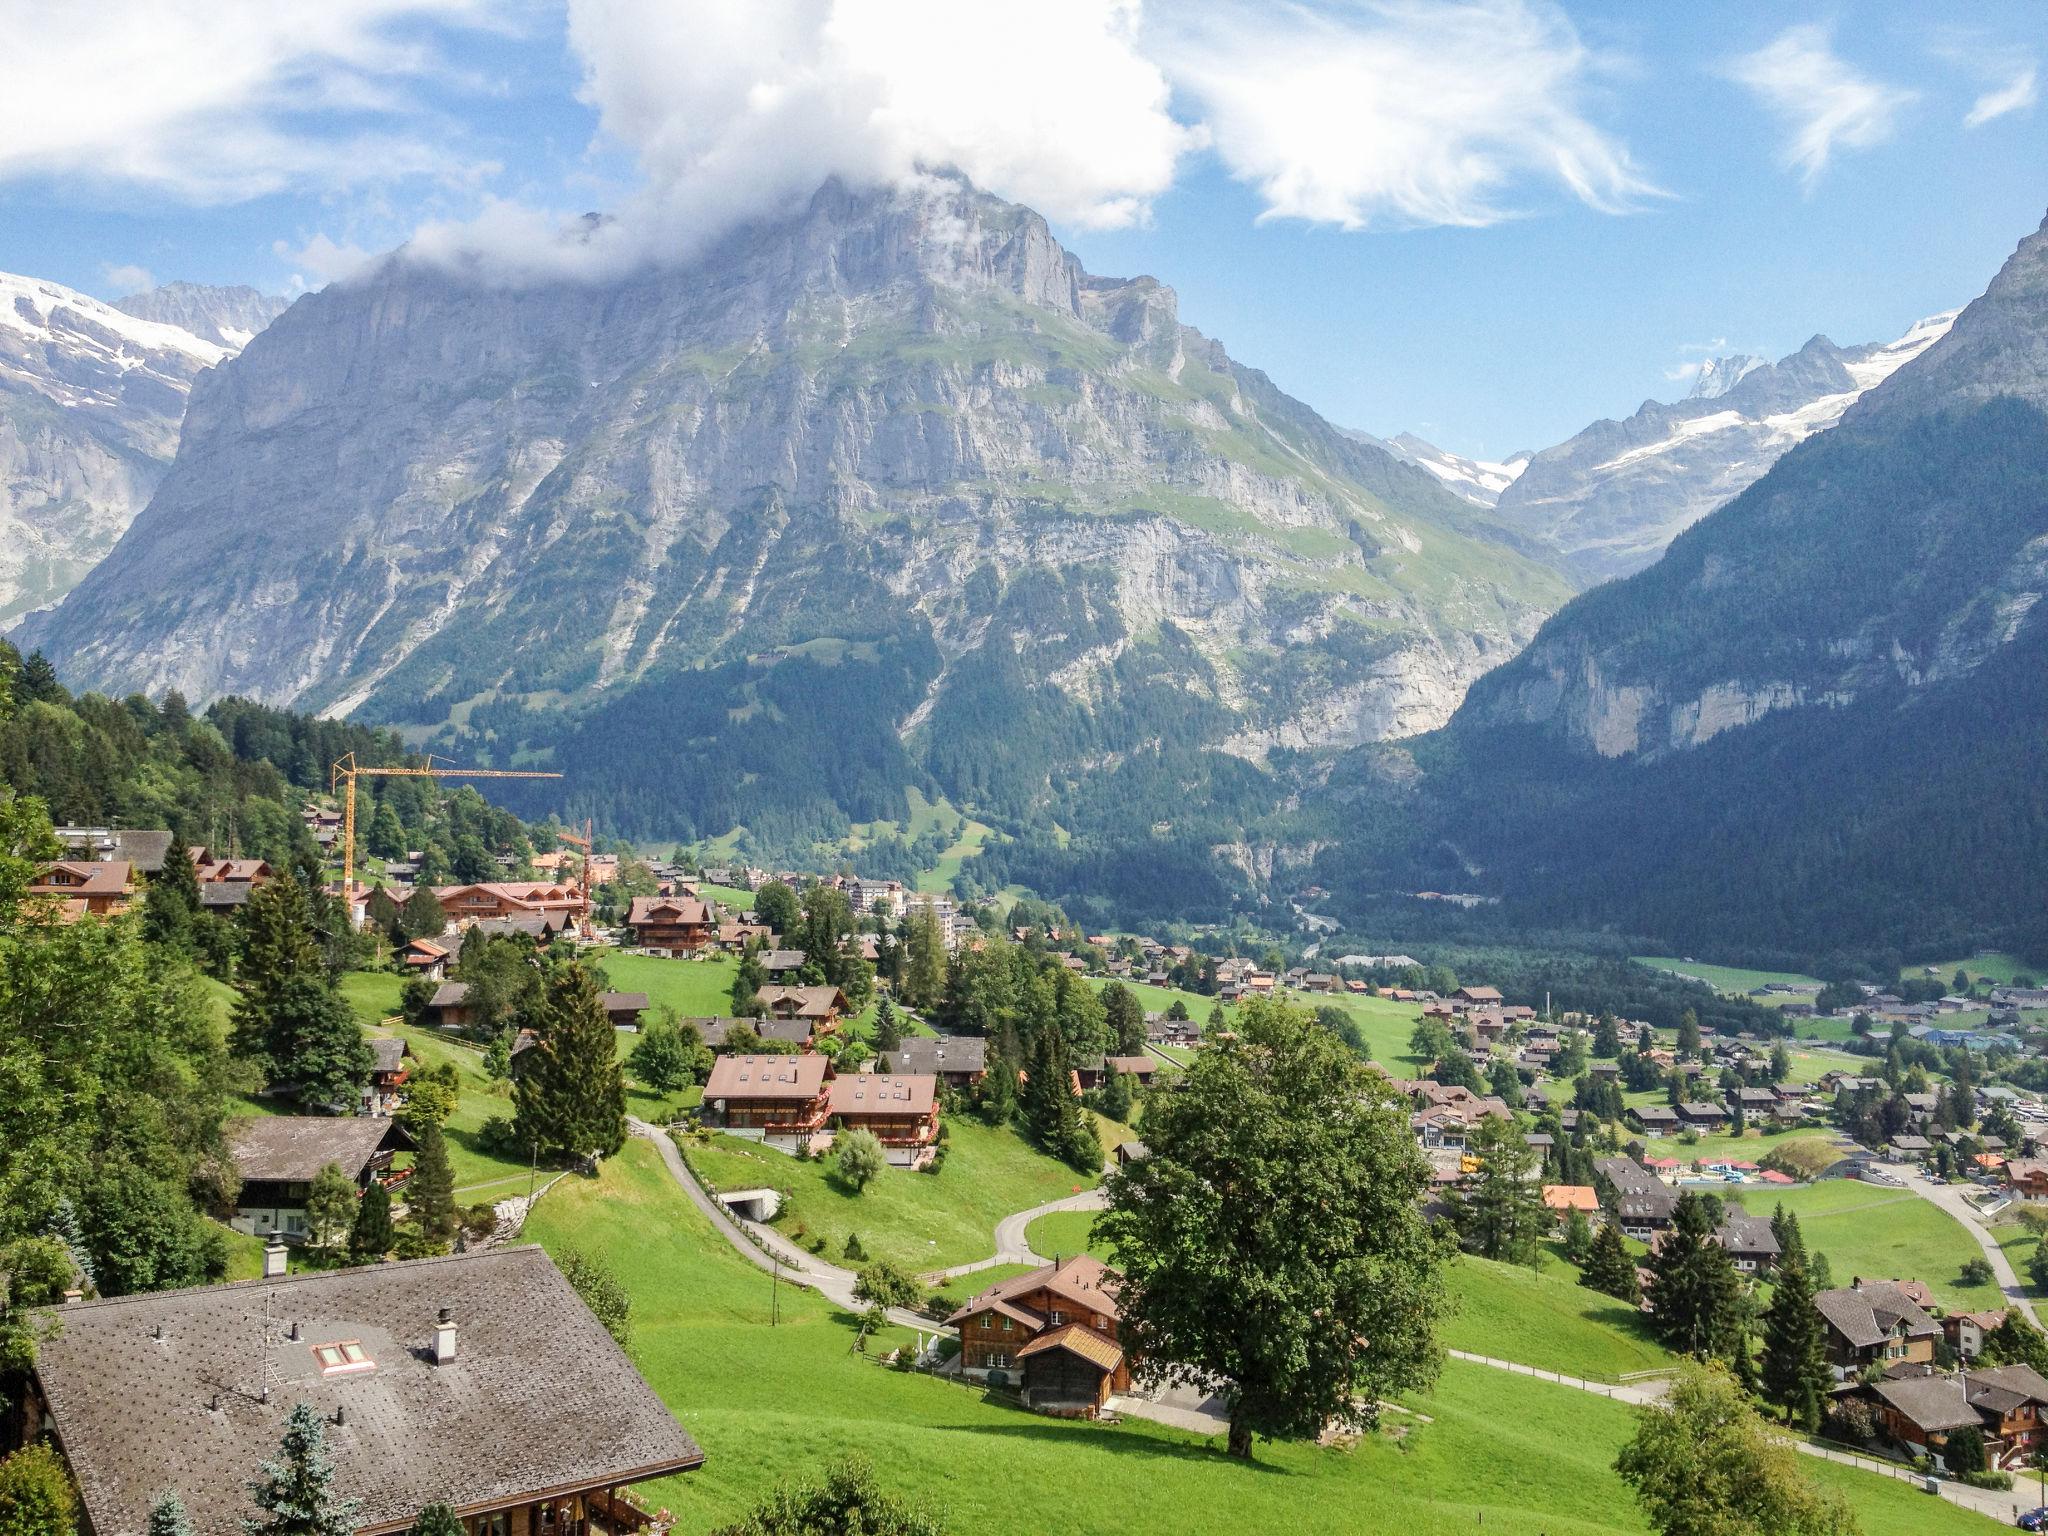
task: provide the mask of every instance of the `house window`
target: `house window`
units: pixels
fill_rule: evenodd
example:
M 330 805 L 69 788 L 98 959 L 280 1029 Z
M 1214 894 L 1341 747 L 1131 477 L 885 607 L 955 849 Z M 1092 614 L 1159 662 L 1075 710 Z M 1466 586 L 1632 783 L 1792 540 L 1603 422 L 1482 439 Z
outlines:
M 1066 1317 L 1063 1311 L 1055 1309 L 1050 1312 L 1050 1323 L 1054 1326 L 1060 1326 L 1066 1321 Z
M 509 1536 L 509 1511 L 498 1511 L 493 1513 L 478 1516 L 470 1524 L 476 1536 Z
M 1001 1317 L 1000 1323 L 1001 1331 L 1006 1334 L 1010 1333 L 1013 1328 L 1013 1321 L 1009 1316 L 1005 1315 Z
M 1011 1356 L 1006 1352 L 992 1352 L 988 1357 L 988 1367 L 992 1369 L 1007 1368 L 1011 1362 Z
M 314 1346 L 312 1350 L 324 1376 L 360 1373 L 374 1369 L 374 1363 L 358 1341 L 344 1341 Z

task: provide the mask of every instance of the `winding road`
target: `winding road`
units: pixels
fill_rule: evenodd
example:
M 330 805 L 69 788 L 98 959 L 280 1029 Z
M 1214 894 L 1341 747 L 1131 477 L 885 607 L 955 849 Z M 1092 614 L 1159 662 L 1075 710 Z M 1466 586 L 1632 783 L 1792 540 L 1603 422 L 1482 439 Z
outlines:
M 1979 1245 L 2006 1299 L 2038 1328 L 2040 1319 L 2006 1253 L 1991 1236 L 1964 1193 L 1975 1186 L 1934 1183 L 1911 1167 L 1899 1164 L 1884 1164 L 1885 1171 L 1900 1179 L 1907 1188 L 1957 1219 Z

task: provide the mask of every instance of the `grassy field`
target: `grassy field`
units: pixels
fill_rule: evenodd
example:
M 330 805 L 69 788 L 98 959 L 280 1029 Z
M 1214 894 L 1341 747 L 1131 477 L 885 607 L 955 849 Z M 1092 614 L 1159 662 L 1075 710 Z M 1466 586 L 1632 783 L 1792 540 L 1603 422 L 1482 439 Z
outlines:
M 784 1193 L 777 1229 L 807 1247 L 825 1238 L 824 1258 L 842 1263 L 846 1236 L 856 1233 L 870 1258 L 888 1258 L 923 1272 L 986 1258 L 994 1251 L 993 1229 L 1003 1216 L 1088 1188 L 1099 1182 L 1033 1150 L 1014 1130 L 990 1128 L 964 1115 L 948 1119 L 948 1153 L 937 1175 L 889 1168 L 861 1194 L 847 1193 L 832 1175 L 830 1162 L 804 1162 L 739 1138 L 719 1137 L 706 1146 L 688 1142 L 685 1155 L 704 1178 L 722 1189 L 770 1186 Z
M 1673 1358 L 1651 1338 L 1634 1308 L 1576 1283 L 1576 1269 L 1546 1249 L 1544 1266 L 1535 1269 L 1465 1256 L 1450 1270 L 1450 1286 L 1459 1308 L 1444 1332 L 1449 1346 L 1611 1384 L 1625 1375 L 1670 1367 Z
M 568 1179 L 538 1207 L 528 1232 L 556 1253 L 572 1247 L 607 1256 L 633 1301 L 631 1354 L 708 1456 L 700 1471 L 643 1490 L 676 1513 L 678 1533 L 694 1536 L 739 1517 L 783 1478 L 813 1478 L 829 1460 L 853 1450 L 871 1457 L 887 1487 L 940 1505 L 950 1529 L 965 1536 L 1035 1536 L 1050 1529 L 1087 1536 L 1180 1536 L 1191 1527 L 1226 1531 L 1280 1527 L 1304 1536 L 1467 1536 L 1477 1528 L 1501 1536 L 1635 1536 L 1646 1528 L 1610 1465 L 1631 1426 L 1630 1411 L 1593 1395 L 1454 1361 L 1415 1409 L 1429 1419 L 1389 1414 L 1387 1430 L 1352 1449 L 1260 1444 L 1254 1464 L 1231 1462 L 1214 1443 L 1132 1419 L 1118 1427 L 1038 1418 L 954 1383 L 885 1370 L 853 1351 L 850 1322 L 816 1297 L 782 1287 L 779 1326 L 769 1327 L 770 1283 L 726 1248 L 668 1179 L 652 1148 L 635 1142 L 595 1180 Z M 1900 1484 L 1815 1463 L 1809 1470 L 1850 1494 L 1867 1536 L 1973 1536 L 1989 1528 Z
M 1776 972 L 1707 964 L 1675 957 L 1633 957 L 1637 964 L 1703 981 L 1721 993 L 1747 996 L 1753 990 L 1772 983 L 1798 984 L 1819 987 L 1821 979 L 1797 973 Z M 1801 1000 L 1793 997 L 1780 996 L 1758 1001 L 1777 1002 Z
M 717 1017 L 731 1014 L 731 988 L 739 966 L 736 958 L 722 955 L 700 960 L 686 960 L 601 950 L 597 956 L 615 991 L 646 993 L 652 1006 L 673 1008 L 681 1017 Z
M 948 1305 L 955 1306 L 962 1304 L 992 1286 L 1021 1274 L 1029 1273 L 1039 1266 L 1021 1264 L 1000 1264 L 951 1278 L 932 1289 L 933 1298 L 943 1298 Z
M 2042 968 L 2030 966 L 2018 957 L 2004 952 L 1983 952 L 1968 958 L 1952 960 L 1933 965 L 1932 970 L 1945 982 L 1951 979 L 1957 970 L 1963 970 L 1973 982 L 1986 981 L 2001 985 L 2011 985 L 2018 974 L 2039 975 Z M 1925 976 L 1928 968 L 1922 964 L 1902 967 L 1900 979 L 1913 979 Z
M 1106 1262 L 1111 1258 L 1107 1246 L 1093 1241 L 1092 1228 L 1098 1213 L 1091 1211 L 1050 1212 L 1035 1219 L 1026 1229 L 1026 1241 L 1032 1251 L 1048 1259 L 1087 1252 Z
M 1807 1248 L 1827 1256 L 1835 1285 L 1846 1286 L 1855 1278 L 1916 1279 L 1927 1283 L 1938 1302 L 1950 1307 L 1991 1308 L 2002 1304 L 1997 1284 L 1959 1285 L 1958 1274 L 1965 1262 L 1982 1254 L 1976 1242 L 1957 1220 L 1911 1191 L 1886 1189 L 1852 1180 L 1830 1180 L 1811 1185 L 1779 1189 L 1725 1190 L 1753 1214 L 1769 1216 L 1779 1203 L 1798 1217 Z
M 1288 993 L 1288 1001 L 1310 1008 L 1335 1006 L 1357 1020 L 1373 1060 L 1400 1072 L 1421 1065 L 1418 1059 L 1408 1054 L 1408 1040 L 1421 1013 L 1416 1005 L 1356 994 L 1333 995 Z M 1183 1004 L 1191 1018 L 1205 1027 L 1217 1000 L 1197 993 L 1125 980 L 1120 983 L 1137 996 L 1148 1013 L 1167 1011 L 1174 1002 Z M 1235 1005 L 1224 1005 L 1225 1023 L 1235 1019 Z M 1089 978 L 1098 988 L 1114 978 Z

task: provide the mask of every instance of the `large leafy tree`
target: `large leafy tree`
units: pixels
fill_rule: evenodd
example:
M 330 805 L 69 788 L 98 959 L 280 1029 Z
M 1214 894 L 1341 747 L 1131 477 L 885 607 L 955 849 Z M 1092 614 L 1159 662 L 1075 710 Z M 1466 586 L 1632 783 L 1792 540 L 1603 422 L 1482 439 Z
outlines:
M 1229 1453 L 1248 1458 L 1254 1436 L 1309 1436 L 1332 1421 L 1359 1422 L 1384 1398 L 1429 1384 L 1441 1360 L 1435 1325 L 1444 1312 L 1443 1248 L 1419 1210 L 1429 1176 L 1398 1098 L 1305 1013 L 1274 999 L 1256 999 L 1241 1008 L 1237 1038 L 1198 1054 L 1176 1092 L 1153 1097 L 1144 1123 L 1150 1157 L 1111 1174 L 1097 1235 L 1113 1249 L 1125 1274 L 1120 1299 L 1123 1341 L 1149 1372 L 1215 1387 L 1230 1405 Z
M 1637 1410 L 1637 1431 L 1618 1456 L 1615 1469 L 1634 1490 L 1647 1522 L 1660 1536 L 1853 1536 L 1858 1526 L 1839 1494 L 1821 1492 L 1801 1473 L 1793 1446 L 1766 1426 L 1723 1371 L 1685 1363 L 1665 1404 Z
M 291 976 L 277 989 L 263 1033 L 261 1059 L 268 1063 L 272 1083 L 288 1088 L 302 1104 L 354 1106 L 374 1066 L 374 1054 L 348 1004 L 321 971 Z
M 264 1464 L 260 1476 L 249 1484 L 250 1500 L 263 1514 L 242 1520 L 245 1536 L 351 1536 L 357 1505 L 340 1497 L 334 1487 L 334 1466 L 326 1448 L 322 1419 L 303 1400 L 290 1410 L 276 1459 Z
M 255 888 L 242 910 L 242 940 L 236 978 L 237 1001 L 234 1006 L 232 1044 L 236 1053 L 274 1071 L 270 1057 L 272 1020 L 290 983 L 322 975 L 322 956 L 307 890 L 290 874 L 280 874 Z
M 595 982 L 580 963 L 571 962 L 555 966 L 544 983 L 532 1018 L 537 1037 L 533 1046 L 521 1055 L 514 1092 L 519 1138 L 546 1158 L 564 1158 L 616 1154 L 625 1140 L 624 1081 L 616 1053 L 614 1032 Z
M 72 1536 L 76 1529 L 77 1501 L 70 1477 L 60 1456 L 48 1445 L 34 1442 L 0 1461 L 0 1536 Z
M 628 1065 L 639 1082 L 663 1096 L 702 1080 L 710 1073 L 713 1057 L 695 1024 L 680 1024 L 665 1011 L 645 1026 L 628 1057 Z

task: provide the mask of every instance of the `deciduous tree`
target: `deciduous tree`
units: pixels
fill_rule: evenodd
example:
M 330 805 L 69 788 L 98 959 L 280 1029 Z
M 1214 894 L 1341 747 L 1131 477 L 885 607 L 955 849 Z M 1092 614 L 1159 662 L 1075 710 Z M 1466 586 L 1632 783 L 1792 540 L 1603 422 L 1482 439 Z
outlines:
M 885 1152 L 878 1138 L 865 1128 L 839 1133 L 834 1150 L 834 1168 L 839 1181 L 856 1193 L 864 1193 L 868 1185 L 885 1170 L 887 1165 Z

